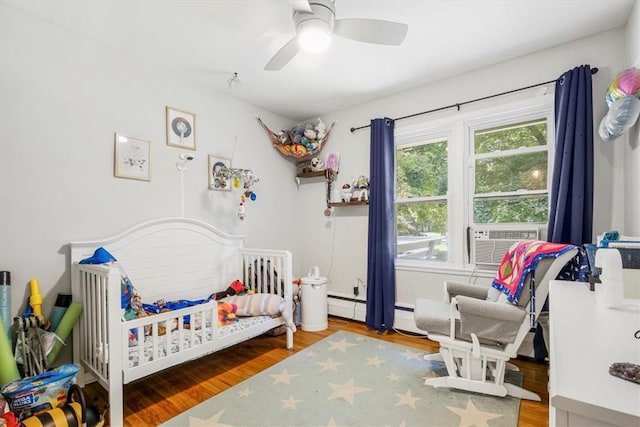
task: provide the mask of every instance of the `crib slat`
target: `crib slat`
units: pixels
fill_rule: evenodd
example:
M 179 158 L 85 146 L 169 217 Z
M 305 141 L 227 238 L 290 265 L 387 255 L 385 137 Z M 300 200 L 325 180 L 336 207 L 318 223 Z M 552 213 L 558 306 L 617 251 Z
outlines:
M 108 283 L 106 279 L 96 276 L 96 279 L 99 283 L 97 297 L 98 298 L 93 300 L 98 313 L 96 325 L 96 333 L 99 334 L 97 342 L 102 343 L 100 347 L 93 350 L 100 352 L 99 356 L 96 361 L 100 366 L 100 371 L 105 378 L 109 378 L 108 343 L 108 332 L 109 330 L 108 315 L 106 311 L 108 290 Z

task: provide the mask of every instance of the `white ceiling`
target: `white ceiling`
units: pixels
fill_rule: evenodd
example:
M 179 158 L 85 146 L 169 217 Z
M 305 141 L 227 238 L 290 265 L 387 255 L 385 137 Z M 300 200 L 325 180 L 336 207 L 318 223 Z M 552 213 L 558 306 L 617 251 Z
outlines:
M 330 49 L 321 54 L 300 53 L 280 71 L 265 71 L 264 67 L 274 53 L 295 34 L 291 11 L 304 6 L 305 0 L 227 0 L 50 1 L 2 1 L 52 24 L 142 59 L 179 75 L 190 81 L 197 81 L 219 91 L 230 92 L 244 100 L 295 120 L 303 120 L 530 53 L 625 25 L 635 0 L 504 0 L 500 1 L 372 0 L 336 0 L 336 18 L 370 18 L 408 23 L 409 29 L 404 43 L 398 47 L 367 44 L 334 36 Z M 230 89 L 227 82 L 234 72 L 238 72 L 240 85 Z

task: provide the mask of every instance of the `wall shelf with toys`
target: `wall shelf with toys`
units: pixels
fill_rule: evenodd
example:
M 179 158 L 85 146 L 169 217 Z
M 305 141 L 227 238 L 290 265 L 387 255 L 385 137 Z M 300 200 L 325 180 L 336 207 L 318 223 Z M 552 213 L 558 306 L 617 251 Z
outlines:
M 369 204 L 368 200 L 350 200 L 352 201 L 344 202 L 330 202 L 328 203 L 329 207 L 338 207 L 357 206 L 362 206 L 367 205 Z
M 306 179 L 320 177 L 324 178 L 328 182 L 329 182 L 328 175 L 326 174 L 330 173 L 330 171 L 323 169 L 322 170 L 318 170 L 299 172 L 296 175 L 296 181 L 298 188 L 299 189 L 301 181 L 300 181 L 302 177 L 302 179 Z
M 327 170 L 323 169 L 322 170 L 310 171 L 305 172 L 301 172 L 296 175 L 297 178 L 310 178 L 322 176 L 325 176 Z
M 330 208 L 335 207 L 364 206 L 368 205 L 368 192 L 369 182 L 368 178 L 364 176 L 360 176 L 356 178 L 352 177 L 352 182 L 343 184 L 340 188 L 335 188 L 338 175 L 338 153 L 330 153 L 327 157 L 327 163 L 317 157 L 297 163 L 296 183 L 300 189 L 301 179 L 318 178 L 322 177 L 326 183 L 326 192 L 325 199 L 327 206 L 325 213 L 327 216 L 331 214 Z

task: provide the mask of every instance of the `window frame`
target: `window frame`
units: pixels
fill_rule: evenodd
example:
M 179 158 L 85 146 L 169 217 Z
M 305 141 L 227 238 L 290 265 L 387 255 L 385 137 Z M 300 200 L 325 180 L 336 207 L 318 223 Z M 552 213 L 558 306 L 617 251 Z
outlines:
M 554 115 L 554 94 L 548 94 L 518 101 L 504 102 L 484 108 L 462 113 L 457 111 L 435 119 L 427 117 L 418 123 L 413 119 L 410 125 L 395 125 L 395 141 L 396 149 L 419 145 L 426 141 L 436 141 L 446 138 L 448 169 L 446 197 L 435 197 L 402 199 L 400 203 L 416 202 L 421 199 L 427 200 L 446 200 L 448 208 L 447 219 L 448 261 L 395 259 L 396 265 L 402 269 L 436 271 L 473 271 L 476 267 L 468 258 L 467 230 L 475 225 L 473 219 L 473 200 L 475 193 L 475 161 L 477 157 L 473 156 L 473 135 L 476 130 L 509 125 L 544 118 L 547 124 L 547 145 L 538 147 L 545 147 L 548 154 L 547 175 L 547 190 L 543 192 L 550 195 L 554 163 L 555 146 Z M 545 148 L 523 147 L 512 151 L 518 154 L 530 151 L 543 151 Z M 478 224 L 486 228 L 519 225 L 513 223 Z M 394 210 L 398 203 L 394 189 Z M 540 227 L 546 232 L 546 224 Z

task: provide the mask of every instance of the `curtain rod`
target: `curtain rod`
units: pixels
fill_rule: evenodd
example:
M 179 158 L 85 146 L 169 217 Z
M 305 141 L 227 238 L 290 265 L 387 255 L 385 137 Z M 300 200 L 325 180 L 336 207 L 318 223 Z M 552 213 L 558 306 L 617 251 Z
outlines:
M 464 105 L 497 97 L 521 91 L 553 83 L 557 81 L 557 79 L 548 81 L 500 93 L 462 102 L 449 105 L 437 108 L 400 117 L 392 120 L 396 121 L 411 118 L 422 115 L 456 107 L 459 112 L 461 106 Z M 369 128 L 371 124 L 362 126 L 350 128 L 351 133 L 362 129 Z M 600 70 L 596 67 L 590 69 L 592 76 Z

